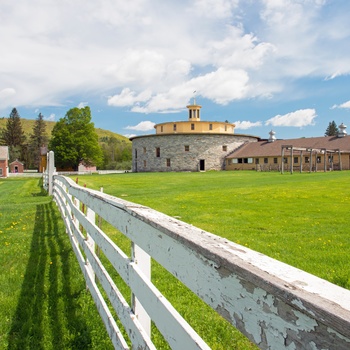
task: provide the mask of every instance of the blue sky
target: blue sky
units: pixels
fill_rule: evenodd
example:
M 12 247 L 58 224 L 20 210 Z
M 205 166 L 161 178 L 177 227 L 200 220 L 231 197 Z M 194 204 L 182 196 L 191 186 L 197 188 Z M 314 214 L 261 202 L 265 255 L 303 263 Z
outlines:
M 323 136 L 329 121 L 350 125 L 350 0 L 147 0 L 77 0 L 73 1 L 39 0 L 0 1 L 0 117 L 8 117 L 12 108 L 16 106 L 22 118 L 35 119 L 40 112 L 49 120 L 57 121 L 72 107 L 90 106 L 95 126 L 128 136 L 154 133 L 153 124 L 169 121 L 187 120 L 186 105 L 192 101 L 195 92 L 197 104 L 202 105 L 201 120 L 228 121 L 236 124 L 235 133 L 256 135 L 265 138 L 272 128 L 278 138 Z

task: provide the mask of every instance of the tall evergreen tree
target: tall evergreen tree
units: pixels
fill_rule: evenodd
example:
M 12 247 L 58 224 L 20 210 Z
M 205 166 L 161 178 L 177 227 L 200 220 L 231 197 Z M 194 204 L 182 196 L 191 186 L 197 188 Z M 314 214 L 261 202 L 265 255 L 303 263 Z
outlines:
M 21 122 L 20 117 L 16 108 L 13 108 L 7 121 L 5 129 L 3 130 L 2 137 L 2 142 L 8 146 L 22 146 L 25 140 L 24 132 L 23 131 Z
M 336 123 L 334 122 L 336 121 L 331 121 L 333 122 L 329 122 L 329 124 L 326 130 L 325 135 L 326 136 L 337 136 L 337 135 L 339 131 Z
M 6 126 L 2 133 L 1 138 L 1 143 L 5 145 L 9 146 L 9 153 L 10 161 L 14 161 L 17 157 L 19 160 L 22 156 L 22 148 L 25 142 L 25 136 L 23 131 L 21 122 L 20 117 L 16 108 L 13 108 L 7 121 Z
M 37 168 L 39 168 L 40 162 L 41 151 L 41 147 L 46 146 L 47 146 L 48 142 L 48 138 L 46 134 L 46 124 L 43 116 L 40 112 L 39 114 L 32 129 L 32 133 L 30 136 L 30 143 L 29 147 L 31 155 L 31 159 L 32 159 L 34 164 L 33 165 Z

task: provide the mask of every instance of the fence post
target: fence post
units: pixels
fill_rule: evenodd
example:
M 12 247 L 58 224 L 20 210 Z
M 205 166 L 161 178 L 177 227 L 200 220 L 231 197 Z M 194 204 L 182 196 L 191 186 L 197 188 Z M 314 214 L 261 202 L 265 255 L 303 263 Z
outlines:
M 146 277 L 149 279 L 151 278 L 151 260 L 150 256 L 133 242 L 132 243 L 132 247 L 131 258 Z M 151 337 L 151 320 L 148 314 L 134 294 L 132 294 L 132 308 L 135 315 L 149 337 Z
M 96 218 L 95 212 L 91 209 L 88 207 L 87 206 L 86 215 L 88 219 L 91 223 L 95 224 Z M 95 251 L 95 242 L 91 236 L 87 233 L 86 242 L 87 244 L 94 253 Z M 93 269 L 90 264 L 90 263 L 87 258 L 86 261 L 86 265 L 93 279 L 95 279 L 95 274 Z
M 55 170 L 54 153 L 53 151 L 50 151 L 48 155 L 48 183 L 49 195 L 52 195 L 53 191 L 53 175 Z

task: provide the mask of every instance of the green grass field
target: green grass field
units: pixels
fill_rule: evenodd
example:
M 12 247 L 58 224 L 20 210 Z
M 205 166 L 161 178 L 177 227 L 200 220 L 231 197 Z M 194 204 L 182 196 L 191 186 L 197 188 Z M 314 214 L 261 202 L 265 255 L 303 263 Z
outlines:
M 104 188 L 104 192 L 134 202 L 142 204 L 285 262 L 346 288 L 350 289 L 350 239 L 349 230 L 350 172 L 342 172 L 283 175 L 276 173 L 238 172 L 177 173 L 147 173 L 79 176 L 79 184 L 95 189 Z M 38 179 L 11 179 L 0 180 L 0 261 L 2 268 L 0 275 L 0 349 L 107 349 L 112 347 L 84 283 L 81 273 L 72 252 L 56 207 L 42 191 Z M 253 345 L 231 327 L 220 317 L 155 263 L 152 269 L 152 280 L 186 319 L 213 349 L 254 349 Z M 129 242 L 104 222 L 102 227 L 125 251 L 129 252 Z M 153 339 L 158 349 L 168 349 L 154 328 Z M 122 289 L 124 295 L 130 295 L 124 285 Z
M 90 295 L 86 290 L 84 280 L 72 250 L 57 208 L 51 200 L 42 190 L 38 179 L 10 179 L 0 180 L 0 339 L 0 349 L 113 349 L 103 324 L 99 317 Z
M 79 183 L 98 190 L 103 185 L 104 192 L 127 200 L 145 205 L 186 222 L 304 270 L 346 288 L 350 289 L 350 217 L 349 213 L 350 203 L 350 172 L 314 173 L 299 173 L 282 175 L 274 172 L 259 173 L 247 172 L 171 173 L 129 173 L 120 175 L 79 177 Z

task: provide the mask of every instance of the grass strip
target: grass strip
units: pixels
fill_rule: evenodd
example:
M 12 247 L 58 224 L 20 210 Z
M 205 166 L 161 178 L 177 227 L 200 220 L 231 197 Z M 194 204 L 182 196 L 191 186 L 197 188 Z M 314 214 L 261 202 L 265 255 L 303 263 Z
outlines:
M 0 262 L 1 266 L 0 277 L 0 349 L 114 349 L 110 341 L 90 295 L 86 290 L 84 279 L 72 250 L 58 211 L 55 205 L 41 188 L 41 181 L 37 179 L 18 178 L 14 179 L 0 179 Z

